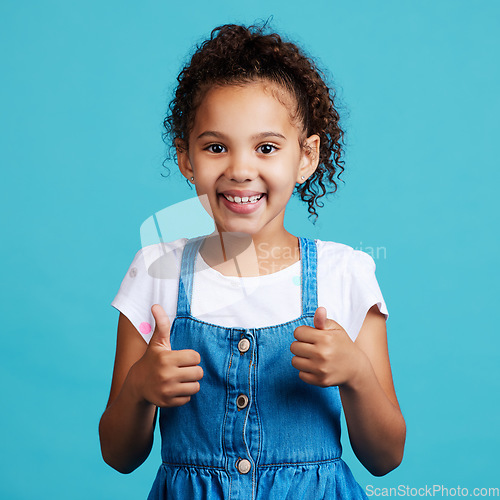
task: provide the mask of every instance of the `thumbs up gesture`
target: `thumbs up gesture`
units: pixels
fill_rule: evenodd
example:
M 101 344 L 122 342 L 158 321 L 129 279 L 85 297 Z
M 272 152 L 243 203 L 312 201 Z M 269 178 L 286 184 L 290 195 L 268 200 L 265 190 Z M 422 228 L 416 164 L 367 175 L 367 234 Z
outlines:
M 304 325 L 297 327 L 294 331 L 295 340 L 290 347 L 291 352 L 295 355 L 292 359 L 292 364 L 299 372 L 299 376 L 304 382 L 321 387 L 327 387 L 347 384 L 355 375 L 360 364 L 360 358 L 363 354 L 350 338 L 345 330 L 333 320 L 327 318 L 327 310 L 323 307 L 318 307 L 314 316 L 314 328 Z
M 203 369 L 199 364 L 201 360 L 198 352 L 188 349 L 175 351 L 171 349 L 170 338 L 170 322 L 167 315 L 159 304 L 154 304 L 151 309 L 156 322 L 156 326 L 146 351 L 143 356 L 136 364 L 135 368 L 137 376 L 139 392 L 144 400 L 159 407 L 171 407 L 183 405 L 190 401 L 192 395 L 200 390 L 199 380 L 203 377 Z

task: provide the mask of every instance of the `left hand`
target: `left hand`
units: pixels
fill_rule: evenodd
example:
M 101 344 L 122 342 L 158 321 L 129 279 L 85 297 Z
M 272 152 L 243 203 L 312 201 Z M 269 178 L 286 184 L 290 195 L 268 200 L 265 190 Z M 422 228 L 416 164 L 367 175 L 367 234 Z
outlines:
M 360 371 L 362 362 L 363 353 L 350 338 L 345 330 L 335 321 L 327 318 L 327 310 L 323 307 L 318 307 L 314 316 L 314 328 L 304 325 L 297 327 L 294 332 L 294 336 L 297 340 L 292 343 L 290 347 L 291 352 L 295 355 L 292 359 L 292 364 L 299 372 L 299 376 L 304 382 L 322 387 L 349 385 Z

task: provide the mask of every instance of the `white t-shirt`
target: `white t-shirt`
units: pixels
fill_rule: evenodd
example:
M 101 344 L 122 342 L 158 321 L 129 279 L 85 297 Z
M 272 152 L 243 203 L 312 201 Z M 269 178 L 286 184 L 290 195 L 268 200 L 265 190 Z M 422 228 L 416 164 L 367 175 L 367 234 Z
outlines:
M 206 322 L 226 327 L 257 328 L 280 324 L 301 317 L 300 261 L 282 270 L 262 276 L 250 277 L 225 276 L 207 265 L 198 252 L 195 264 L 191 310 L 192 316 Z M 318 305 L 326 308 L 328 318 L 333 319 L 344 328 L 352 340 L 356 339 L 368 311 L 375 303 L 387 319 L 389 314 L 375 275 L 375 262 L 370 255 L 340 243 L 316 240 L 318 260 L 317 276 L 318 290 Z M 161 243 L 141 248 L 136 254 L 111 305 L 124 314 L 148 343 L 156 326 L 151 310 L 152 305 L 160 303 L 172 322 L 176 314 L 179 273 L 183 248 L 188 240 L 183 238 L 169 243 Z

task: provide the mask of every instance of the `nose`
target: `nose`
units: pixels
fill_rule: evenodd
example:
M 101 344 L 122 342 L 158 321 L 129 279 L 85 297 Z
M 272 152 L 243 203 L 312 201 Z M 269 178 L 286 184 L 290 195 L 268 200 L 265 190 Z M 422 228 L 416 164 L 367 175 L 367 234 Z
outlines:
M 249 155 L 242 152 L 240 153 L 235 153 L 229 158 L 229 162 L 224 175 L 230 180 L 236 182 L 242 182 L 254 180 L 258 174 L 256 166 L 254 164 L 254 159 Z

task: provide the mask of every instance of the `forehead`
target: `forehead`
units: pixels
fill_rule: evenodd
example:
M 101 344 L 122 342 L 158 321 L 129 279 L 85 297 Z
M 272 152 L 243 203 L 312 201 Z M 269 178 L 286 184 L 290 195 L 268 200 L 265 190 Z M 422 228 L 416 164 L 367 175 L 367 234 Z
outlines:
M 263 130 L 274 130 L 279 129 L 285 133 L 298 135 L 299 131 L 292 118 L 292 112 L 296 104 L 294 98 L 285 90 L 277 85 L 270 82 L 263 82 L 259 81 L 237 85 L 214 86 L 207 91 L 196 112 L 192 133 L 196 134 L 205 129 L 221 128 L 225 131 L 238 132 L 259 132 Z

